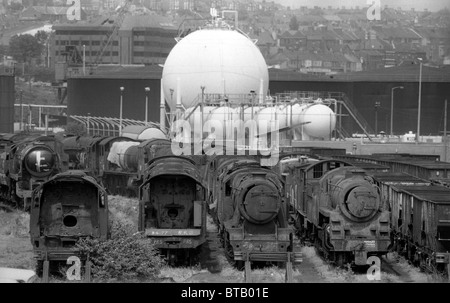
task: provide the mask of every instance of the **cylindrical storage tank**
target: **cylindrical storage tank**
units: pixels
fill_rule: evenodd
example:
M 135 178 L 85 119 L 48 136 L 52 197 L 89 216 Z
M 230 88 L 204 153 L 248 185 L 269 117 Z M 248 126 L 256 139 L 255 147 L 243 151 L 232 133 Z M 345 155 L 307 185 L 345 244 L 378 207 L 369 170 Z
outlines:
M 211 131 L 214 127 L 214 133 L 218 133 L 219 129 L 215 128 L 220 126 L 216 123 L 220 123 L 222 128 L 224 139 L 226 139 L 226 135 L 231 135 L 232 128 L 236 125 L 231 122 L 239 120 L 239 115 L 238 111 L 232 108 L 228 107 L 218 107 L 209 113 L 207 120 L 211 121 L 210 127 L 211 125 Z M 209 131 L 209 129 L 204 129 L 204 131 Z
M 138 154 L 138 147 L 139 146 L 135 145 L 128 148 L 127 148 L 123 157 L 124 168 L 128 170 L 133 172 L 137 171 L 139 163 Z
M 176 108 L 177 95 L 181 94 L 181 103 L 186 108 L 194 106 L 202 92 L 201 87 L 205 88 L 203 92 L 228 95 L 237 94 L 247 94 L 251 91 L 260 92 L 261 78 L 263 85 L 262 91 L 267 93 L 268 85 L 268 70 L 265 60 L 257 46 L 247 37 L 237 31 L 219 28 L 197 30 L 185 37 L 172 49 L 165 62 L 163 72 L 163 87 L 165 98 L 173 112 Z
M 336 117 L 334 112 L 328 106 L 321 104 L 314 104 L 303 110 L 300 116 L 300 123 L 304 123 L 303 127 L 303 132 L 312 137 L 322 138 L 326 138 L 330 136 L 331 132 L 334 130 L 336 122 Z
M 293 104 L 295 105 L 290 106 L 292 114 L 292 126 L 296 126 L 300 124 L 302 122 L 302 118 L 301 117 L 303 113 L 303 112 L 307 107 L 306 103 L 302 105 L 298 104 Z
M 267 107 L 260 110 L 255 118 L 258 124 L 259 123 L 266 123 L 269 128 L 271 124 L 271 121 L 278 121 L 278 129 L 280 128 L 284 128 L 288 126 L 288 115 L 286 115 L 286 109 L 283 110 L 281 107 Z M 266 121 L 267 122 L 262 122 L 262 121 Z M 290 111 L 289 108 L 288 111 Z M 290 117 L 289 120 L 290 122 Z
M 131 147 L 131 146 L 135 146 L 140 144 L 139 142 L 129 141 L 121 141 L 119 142 L 114 142 L 112 145 L 108 155 L 107 160 L 111 163 L 118 165 L 121 169 L 126 169 L 127 166 L 125 162 L 125 157 L 127 149 Z
M 237 111 L 235 109 L 228 107 L 216 107 L 216 108 L 212 110 L 209 114 L 207 119 L 205 120 L 213 120 L 220 121 L 224 126 L 226 121 L 231 121 L 239 119 L 239 115 Z
M 150 127 L 146 129 L 141 133 L 139 134 L 137 139 L 140 140 L 160 139 L 166 139 L 167 137 L 161 129 L 152 127 Z
M 183 115 L 183 119 L 187 119 L 191 127 L 191 129 L 200 129 L 200 128 L 205 122 L 208 118 L 209 114 L 217 107 L 207 106 L 203 106 L 203 110 L 199 107 L 192 107 L 187 109 Z M 203 112 L 203 117 L 201 114 L 202 110 Z
M 262 107 L 254 106 L 252 107 L 246 107 L 244 110 L 244 122 L 246 121 L 253 120 L 251 119 L 255 120 L 259 111 L 263 108 Z

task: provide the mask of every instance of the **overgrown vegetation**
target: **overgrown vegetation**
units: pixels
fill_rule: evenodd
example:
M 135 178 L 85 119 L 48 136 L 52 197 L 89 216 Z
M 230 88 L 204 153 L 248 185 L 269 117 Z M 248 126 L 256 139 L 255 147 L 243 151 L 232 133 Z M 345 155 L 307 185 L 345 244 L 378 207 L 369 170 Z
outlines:
M 82 239 L 76 244 L 80 250 L 83 257 L 89 256 L 92 266 L 92 276 L 94 280 L 101 281 L 124 281 L 137 280 L 141 281 L 156 280 L 160 272 L 161 268 L 165 263 L 159 253 L 149 241 L 145 239 L 144 235 L 140 233 L 133 233 L 134 229 L 133 226 L 116 223 L 112 229 L 112 235 L 111 239 L 104 241 L 97 239 Z

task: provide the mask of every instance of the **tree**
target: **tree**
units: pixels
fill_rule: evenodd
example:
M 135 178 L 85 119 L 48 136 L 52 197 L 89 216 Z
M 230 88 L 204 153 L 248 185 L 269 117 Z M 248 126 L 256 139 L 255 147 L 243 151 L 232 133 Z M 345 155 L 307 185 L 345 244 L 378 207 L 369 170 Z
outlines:
M 41 54 L 43 47 L 39 42 L 38 39 L 29 34 L 22 35 L 16 35 L 10 38 L 9 47 L 10 53 L 14 58 L 16 60 L 22 62 L 30 62 L 34 58 L 39 58 Z
M 41 45 L 45 45 L 49 36 L 49 34 L 45 31 L 41 30 L 37 32 L 34 37 L 36 38 Z
M 296 16 L 293 16 L 290 21 L 289 26 L 290 30 L 297 31 L 299 27 L 299 24 L 297 19 Z
M 20 11 L 24 8 L 23 7 L 20 3 L 16 2 L 10 2 L 12 3 L 8 6 L 9 10 L 14 11 Z

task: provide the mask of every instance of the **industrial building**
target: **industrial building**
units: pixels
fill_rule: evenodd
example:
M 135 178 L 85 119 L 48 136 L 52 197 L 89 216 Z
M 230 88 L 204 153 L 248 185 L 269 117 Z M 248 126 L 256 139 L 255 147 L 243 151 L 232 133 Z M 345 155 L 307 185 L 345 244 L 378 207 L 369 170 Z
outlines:
M 15 87 L 15 81 L 13 75 L 5 74 L 0 70 L 0 133 L 8 133 L 13 132 L 14 116 Z
M 114 26 L 118 26 L 113 19 L 109 20 L 98 20 L 97 22 L 85 23 L 63 24 L 52 26 L 55 33 L 53 41 L 53 54 L 54 62 L 66 62 L 71 54 L 68 53 L 68 49 L 75 48 L 78 56 L 87 64 L 162 64 L 172 48 L 176 43 L 175 38 L 178 32 L 177 27 L 173 25 L 171 18 L 154 15 L 142 15 L 140 16 L 125 16 L 118 30 L 118 35 L 112 35 L 110 43 L 104 44 L 108 39 L 108 34 L 112 32 Z M 104 46 L 103 53 L 100 52 Z
M 393 133 L 398 135 L 416 131 L 418 118 L 419 64 L 368 71 L 322 77 L 270 69 L 269 74 L 269 90 L 271 95 L 292 91 L 343 92 L 370 126 L 373 131 L 390 133 L 391 98 L 394 97 L 393 111 Z M 75 77 L 68 80 L 68 114 L 73 115 L 113 117 L 119 117 L 120 87 L 124 87 L 123 98 L 123 118 L 144 120 L 145 110 L 146 87 L 150 88 L 148 113 L 150 121 L 159 122 L 159 114 L 162 68 L 158 66 L 122 67 L 106 67 L 101 67 L 92 75 Z M 445 99 L 450 100 L 450 70 L 446 68 L 435 68 L 423 66 L 421 81 L 422 88 L 421 99 L 421 135 L 441 135 L 444 128 L 444 114 Z M 350 117 L 342 116 L 342 126 L 350 134 L 363 132 L 360 128 Z M 392 88 L 401 86 L 404 88 L 392 90 Z

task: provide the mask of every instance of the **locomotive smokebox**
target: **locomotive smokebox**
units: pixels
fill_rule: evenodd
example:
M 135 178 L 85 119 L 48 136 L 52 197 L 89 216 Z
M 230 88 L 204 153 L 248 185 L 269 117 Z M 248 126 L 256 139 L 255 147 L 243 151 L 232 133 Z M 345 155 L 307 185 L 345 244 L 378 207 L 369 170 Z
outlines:
M 342 180 L 332 180 L 331 182 L 332 186 L 331 197 L 334 207 L 338 206 L 347 218 L 353 221 L 362 222 L 367 221 L 374 217 L 380 207 L 379 203 L 380 199 L 377 189 L 372 183 L 368 182 L 367 178 L 362 175 L 363 171 L 355 170 L 351 170 L 346 173 L 351 176 Z
M 239 192 L 237 201 L 241 201 L 243 202 L 239 205 L 241 213 L 249 222 L 256 224 L 264 224 L 271 221 L 277 216 L 281 206 L 281 198 L 276 188 L 269 183 L 259 179 L 256 183 L 254 179 L 250 181 L 245 181 L 240 185 L 241 191 Z
M 55 166 L 55 157 L 52 151 L 48 147 L 44 146 L 37 146 L 32 148 L 24 155 L 24 163 L 27 170 L 32 176 L 37 177 L 45 177 L 51 174 Z

